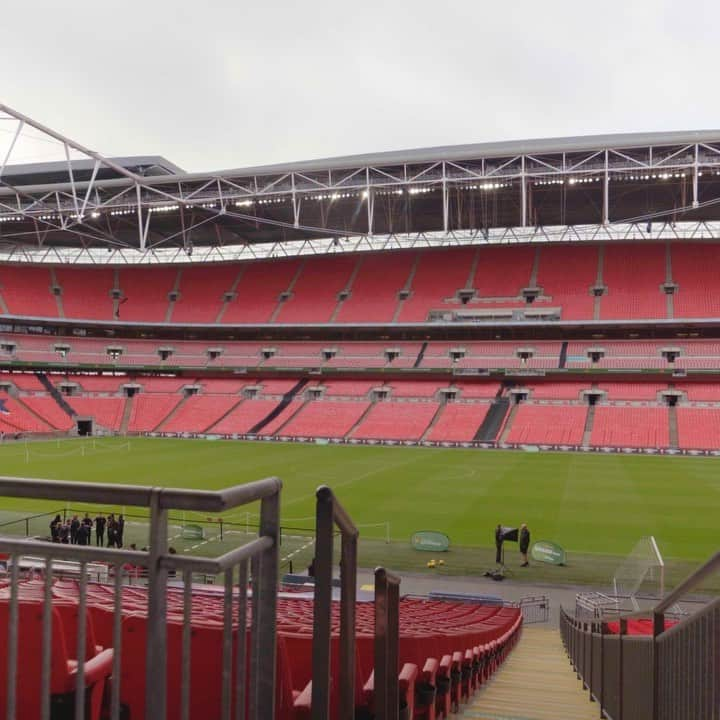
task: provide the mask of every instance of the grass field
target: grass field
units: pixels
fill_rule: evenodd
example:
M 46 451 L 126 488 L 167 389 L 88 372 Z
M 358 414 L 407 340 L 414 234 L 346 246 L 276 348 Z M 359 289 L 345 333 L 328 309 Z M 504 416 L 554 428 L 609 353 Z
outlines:
M 511 526 L 527 521 L 535 540 L 546 539 L 558 542 L 569 551 L 568 568 L 534 567 L 522 576 L 534 581 L 607 582 L 616 564 L 642 535 L 654 534 L 665 557 L 671 559 L 670 578 L 675 580 L 718 549 L 720 506 L 720 460 L 701 458 L 380 447 L 337 446 L 132 438 L 128 450 L 125 439 L 8 444 L 0 447 L 0 473 L 17 476 L 214 489 L 277 474 L 283 481 L 282 513 L 284 526 L 311 528 L 314 511 L 314 488 L 323 483 L 331 486 L 359 525 L 390 522 L 391 546 L 381 542 L 385 527 L 366 528 L 361 560 L 368 566 L 381 561 L 402 569 L 422 569 L 429 556 L 409 549 L 408 541 L 414 530 L 438 530 L 449 535 L 452 545 L 443 573 L 478 572 L 492 564 L 493 527 L 499 522 Z M 3 516 L 55 510 L 58 503 L 7 499 L 2 501 Z M 231 513 L 240 524 L 248 521 L 244 511 Z M 516 562 L 513 545 L 507 554 Z M 296 559 L 304 563 L 308 550 Z

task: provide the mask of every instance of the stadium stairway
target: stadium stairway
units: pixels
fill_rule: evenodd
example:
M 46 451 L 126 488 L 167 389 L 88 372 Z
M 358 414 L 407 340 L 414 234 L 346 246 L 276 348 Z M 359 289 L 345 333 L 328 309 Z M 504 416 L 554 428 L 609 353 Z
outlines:
M 65 399 L 60 392 L 50 380 L 44 372 L 36 372 L 35 374 L 39 381 L 54 399 L 57 403 L 69 416 L 74 418 L 77 414 Z
M 422 345 L 417 357 L 413 365 L 413 368 L 418 368 L 421 364 L 426 350 L 429 342 L 425 341 Z
M 132 413 L 132 409 L 134 400 L 134 396 L 128 396 L 126 399 L 122 418 L 120 426 L 120 432 L 123 436 L 127 433 L 130 420 Z
M 479 442 L 493 442 L 496 438 L 502 426 L 508 411 L 510 404 L 509 398 L 505 397 L 499 397 L 494 400 L 488 412 L 474 437 L 474 441 Z
M 249 434 L 257 434 L 268 424 L 277 417 L 291 402 L 294 398 L 308 383 L 308 379 L 301 379 L 289 392 L 284 395 L 282 399 L 274 409 L 263 419 L 257 423 L 249 430 Z
M 163 427 L 171 420 L 176 416 L 181 409 L 187 402 L 191 395 L 185 395 L 172 409 L 164 418 L 161 422 L 156 425 L 153 429 L 154 432 L 161 432 Z
M 599 717 L 598 706 L 589 700 L 589 695 L 573 671 L 557 630 L 535 627 L 524 627 L 519 642 L 500 669 L 460 715 L 471 720 L 594 720 Z

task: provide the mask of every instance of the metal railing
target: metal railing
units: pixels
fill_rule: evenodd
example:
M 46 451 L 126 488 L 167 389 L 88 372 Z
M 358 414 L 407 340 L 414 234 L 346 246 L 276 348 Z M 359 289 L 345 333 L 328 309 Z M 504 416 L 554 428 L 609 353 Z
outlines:
M 52 543 L 41 541 L 0 537 L 0 552 L 9 555 L 9 598 L 7 604 L 7 675 L 5 688 L 6 720 L 23 720 L 23 697 L 18 697 L 19 653 L 23 629 L 18 623 L 24 601 L 21 597 L 19 557 L 30 555 L 45 560 L 43 571 L 40 712 L 42 720 L 51 719 L 52 657 L 58 650 L 53 644 L 53 560 L 79 562 L 76 663 L 73 706 L 75 720 L 86 718 L 86 680 L 96 658 L 86 656 L 88 601 L 87 565 L 91 563 L 106 563 L 114 570 L 112 649 L 112 669 L 110 676 L 110 719 L 117 720 L 121 717 L 121 675 L 123 644 L 122 586 L 126 565 L 145 567 L 147 574 L 145 717 L 160 720 L 167 718 L 168 573 L 180 573 L 183 579 L 181 664 L 181 720 L 189 719 L 192 678 L 190 665 L 192 614 L 192 579 L 194 572 L 224 576 L 222 631 L 221 717 L 225 720 L 272 718 L 274 714 L 279 511 L 281 483 L 276 477 L 218 491 L 190 490 L 0 477 L 0 497 L 26 498 L 141 507 L 150 509 L 149 546 L 148 552 Z M 256 501 L 261 503 L 258 537 L 215 559 L 177 555 L 168 552 L 168 511 L 176 510 L 218 513 Z M 252 576 L 251 646 L 248 666 L 245 636 L 249 572 Z M 232 591 L 237 579 L 238 591 Z
M 329 487 L 321 485 L 316 494 L 316 522 L 314 612 L 314 625 L 312 655 L 312 720 L 324 720 L 330 716 L 330 696 L 332 579 L 334 527 L 339 528 L 341 541 L 340 582 L 340 645 L 339 720 L 353 720 L 355 711 L 355 636 L 358 530 Z
M 399 596 L 400 578 L 382 568 L 376 568 L 375 573 L 375 627 L 374 660 L 375 716 L 376 720 L 399 720 L 399 683 L 398 679 L 399 657 Z
M 613 720 L 715 720 L 720 714 L 720 599 L 716 598 L 667 629 L 666 616 L 681 600 L 720 568 L 720 551 L 651 609 L 623 615 L 604 614 L 597 618 L 573 617 L 561 608 L 560 627 L 563 642 L 573 665 L 593 699 L 599 703 L 601 712 Z M 651 635 L 628 635 L 628 621 L 639 618 L 653 618 Z M 607 621 L 618 621 L 619 633 L 608 633 Z

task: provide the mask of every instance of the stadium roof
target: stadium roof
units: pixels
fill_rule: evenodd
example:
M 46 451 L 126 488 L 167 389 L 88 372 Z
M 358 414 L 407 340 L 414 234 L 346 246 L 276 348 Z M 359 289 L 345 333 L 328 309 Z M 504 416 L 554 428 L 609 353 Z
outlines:
M 99 248 L 124 254 L 123 262 L 132 261 L 140 254 L 181 249 L 189 258 L 194 248 L 241 249 L 253 256 L 334 251 L 340 247 L 406 245 L 409 239 L 431 237 L 441 244 L 508 236 L 518 243 L 540 235 L 567 236 L 579 228 L 589 237 L 600 232 L 609 239 L 627 236 L 628 229 L 653 223 L 679 228 L 720 221 L 720 130 L 587 136 L 486 143 L 376 153 L 204 173 L 187 173 L 161 157 L 107 158 L 1 104 L 0 116 L 9 144 L 0 150 L 0 253 L 33 255 L 53 249 L 56 261 L 66 250 L 88 253 Z M 17 163 L 18 146 L 28 131 L 32 141 L 55 145 L 59 154 L 53 163 Z

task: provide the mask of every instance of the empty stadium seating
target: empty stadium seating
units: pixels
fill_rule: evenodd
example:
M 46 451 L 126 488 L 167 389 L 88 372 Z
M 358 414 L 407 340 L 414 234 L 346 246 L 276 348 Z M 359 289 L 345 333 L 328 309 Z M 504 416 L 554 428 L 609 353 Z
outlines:
M 328 401 L 309 402 L 303 409 L 294 416 L 282 430 L 282 435 L 300 437 L 324 437 L 333 438 L 344 437 L 358 421 L 369 406 L 370 402 L 356 401 Z
M 507 443 L 554 444 L 580 445 L 582 441 L 585 422 L 588 410 L 586 406 L 578 405 L 548 405 L 524 403 L 517 407 L 506 441 Z
M 541 287 L 550 305 L 560 307 L 562 320 L 575 320 L 592 319 L 594 310 L 594 300 L 590 288 L 596 284 L 598 263 L 598 247 L 570 246 L 564 245 L 553 247 L 543 247 L 540 252 L 537 282 L 537 286 Z
M 436 441 L 465 442 L 473 440 L 489 409 L 489 404 L 473 403 L 462 403 L 455 402 L 444 405 L 438 418 L 430 429 L 425 439 L 429 441 Z
M 432 420 L 439 407 L 437 402 L 382 402 L 374 405 L 368 413 L 363 421 L 351 434 L 351 438 L 362 439 L 419 440 Z
M 595 446 L 665 448 L 669 447 L 669 431 L 668 408 L 664 407 L 636 407 L 614 406 L 600 406 L 596 408 L 590 443 Z
M 600 319 L 644 319 L 663 318 L 667 316 L 665 295 L 661 290 L 661 286 L 666 280 L 665 246 L 658 244 L 645 245 L 637 244 L 608 244 L 605 248 L 605 254 L 602 279 L 608 293 L 602 296 L 600 306 Z
M 682 449 L 705 449 L 709 448 L 720 449 L 720 408 L 699 408 L 677 407 L 677 416 L 678 446 Z
M 447 717 L 494 674 L 517 641 L 522 620 L 519 608 L 493 605 L 404 598 L 400 600 L 399 637 L 400 693 L 414 711 L 409 717 Z M 278 599 L 278 674 L 276 718 L 286 720 L 307 716 L 312 648 L 313 601 L 281 595 Z M 222 653 L 222 595 L 195 588 L 190 606 L 191 634 L 191 664 L 190 717 L 219 717 L 221 713 Z M 122 595 L 121 654 L 121 700 L 131 718 L 144 716 L 145 681 L 145 647 L 148 635 L 147 618 L 148 597 L 146 589 L 140 586 L 125 587 Z M 113 654 L 113 640 L 112 585 L 87 584 L 87 633 L 86 684 L 91 690 L 91 720 L 100 718 L 103 682 L 110 672 Z M 42 580 L 23 580 L 18 587 L 21 626 L 21 652 L 27 653 L 28 661 L 20 664 L 19 688 L 31 697 L 21 698 L 23 717 L 37 717 L 39 670 L 33 666 L 40 660 Z M 77 626 L 78 587 L 76 581 L 60 580 L 53 584 L 53 658 L 66 669 L 53 672 L 53 692 L 74 692 L 74 677 L 65 658 L 74 651 Z M 356 702 L 358 714 L 372 712 L 374 604 L 359 602 L 356 607 Z M 169 588 L 167 593 L 168 683 L 167 700 L 169 717 L 180 716 L 181 658 L 183 619 L 183 590 Z M 331 674 L 337 674 L 339 606 L 335 601 L 331 608 L 333 625 Z M 0 587 L 0 617 L 4 619 L 2 632 L 6 632 L 9 587 Z M 337 684 L 331 690 L 331 708 L 337 708 Z M 238 643 L 238 628 L 234 623 L 233 642 Z

